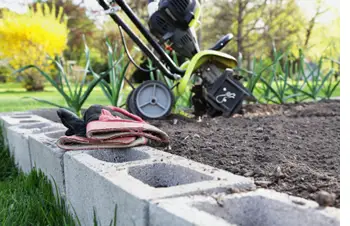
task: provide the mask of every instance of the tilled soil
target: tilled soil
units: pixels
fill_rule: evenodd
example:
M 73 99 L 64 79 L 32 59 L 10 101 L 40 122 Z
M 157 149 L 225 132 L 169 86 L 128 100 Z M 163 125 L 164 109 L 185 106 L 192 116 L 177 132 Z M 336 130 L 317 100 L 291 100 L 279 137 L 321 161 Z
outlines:
M 340 208 L 340 101 L 327 101 L 326 102 L 284 105 L 245 105 L 244 109 L 245 115 L 232 118 L 204 118 L 202 122 L 177 116 L 173 116 L 166 121 L 152 121 L 151 123 L 168 133 L 171 139 L 171 145 L 165 151 L 225 170 L 240 175 L 254 178 L 257 186 L 271 189 L 308 199 L 318 200 L 317 192 L 325 191 L 336 196 L 336 202 L 331 205 Z

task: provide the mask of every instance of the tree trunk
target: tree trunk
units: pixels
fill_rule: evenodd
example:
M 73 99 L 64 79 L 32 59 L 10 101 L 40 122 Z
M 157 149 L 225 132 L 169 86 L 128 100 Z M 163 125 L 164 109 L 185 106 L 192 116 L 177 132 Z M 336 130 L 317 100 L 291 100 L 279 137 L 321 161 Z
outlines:
M 237 29 L 237 35 L 236 39 L 237 45 L 237 52 L 243 54 L 243 38 L 242 40 L 243 33 L 242 35 L 243 29 L 243 20 L 244 22 L 243 15 L 244 8 L 243 5 L 242 0 L 239 0 L 238 3 L 238 8 Z

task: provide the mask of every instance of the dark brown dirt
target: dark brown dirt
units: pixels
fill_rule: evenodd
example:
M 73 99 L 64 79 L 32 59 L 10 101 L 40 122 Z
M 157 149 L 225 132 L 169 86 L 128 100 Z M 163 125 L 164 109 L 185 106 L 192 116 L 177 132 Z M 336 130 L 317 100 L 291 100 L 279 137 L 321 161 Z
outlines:
M 246 105 L 244 109 L 245 115 L 232 118 L 221 118 L 210 119 L 206 118 L 201 122 L 176 116 L 166 121 L 152 121 L 152 123 L 168 133 L 171 138 L 170 148 L 165 149 L 165 151 L 178 155 L 240 175 L 254 178 L 257 186 L 272 189 L 308 199 L 317 200 L 317 192 L 325 191 L 336 196 L 335 206 L 340 208 L 340 101 L 328 101 L 326 102 L 283 105 Z

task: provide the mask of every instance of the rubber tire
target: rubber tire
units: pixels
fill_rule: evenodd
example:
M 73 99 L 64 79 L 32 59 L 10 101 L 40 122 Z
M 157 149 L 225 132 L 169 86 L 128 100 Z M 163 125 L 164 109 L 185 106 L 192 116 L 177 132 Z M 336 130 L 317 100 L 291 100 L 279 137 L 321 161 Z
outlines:
M 133 96 L 135 92 L 136 89 L 133 89 L 129 94 L 127 98 L 126 104 L 127 106 L 127 111 L 128 111 L 133 114 L 136 115 L 136 111 L 135 108 L 136 110 L 135 102 L 132 102 L 133 98 Z
M 175 98 L 173 92 L 163 83 L 159 81 L 149 80 L 144 82 L 139 86 L 137 88 L 131 97 L 133 101 L 134 104 L 135 102 L 135 114 L 145 120 L 153 120 L 164 119 L 170 114 L 175 103 Z M 141 88 L 150 83 L 156 83 L 161 86 L 162 86 L 168 90 L 170 94 L 171 102 L 171 106 L 165 114 L 159 117 L 155 118 L 151 118 L 145 115 L 138 110 L 136 104 L 136 100 L 137 94 Z

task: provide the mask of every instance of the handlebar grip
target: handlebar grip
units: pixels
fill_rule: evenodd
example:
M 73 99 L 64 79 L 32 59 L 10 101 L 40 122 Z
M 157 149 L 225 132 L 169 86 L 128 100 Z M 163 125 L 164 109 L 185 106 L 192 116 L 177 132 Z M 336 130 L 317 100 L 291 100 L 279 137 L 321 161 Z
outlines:
M 217 43 L 213 44 L 215 45 L 211 47 L 210 50 L 214 50 L 218 51 L 222 49 L 234 38 L 233 34 L 230 33 L 220 38 L 221 39 L 217 41 Z

